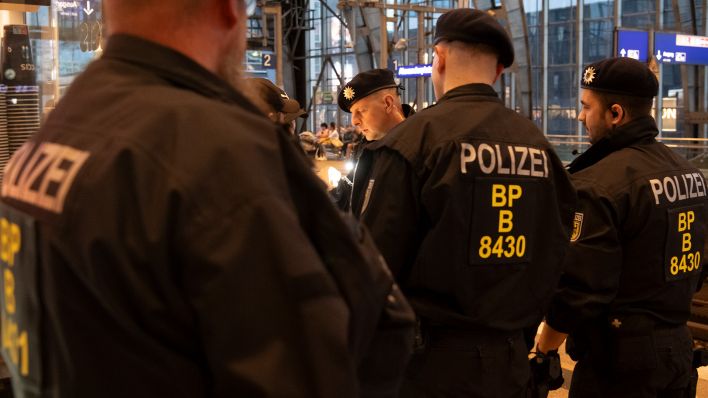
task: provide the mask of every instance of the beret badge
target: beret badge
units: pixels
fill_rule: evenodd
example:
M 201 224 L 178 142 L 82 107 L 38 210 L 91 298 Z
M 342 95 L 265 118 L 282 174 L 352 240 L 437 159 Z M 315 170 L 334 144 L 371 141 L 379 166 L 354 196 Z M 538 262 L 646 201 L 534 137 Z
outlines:
M 352 100 L 354 98 L 355 94 L 355 92 L 353 88 L 348 86 L 344 88 L 343 93 L 344 97 L 348 100 Z
M 595 78 L 596 76 L 596 71 L 594 67 L 590 66 L 584 71 L 583 80 L 585 84 L 591 84 Z

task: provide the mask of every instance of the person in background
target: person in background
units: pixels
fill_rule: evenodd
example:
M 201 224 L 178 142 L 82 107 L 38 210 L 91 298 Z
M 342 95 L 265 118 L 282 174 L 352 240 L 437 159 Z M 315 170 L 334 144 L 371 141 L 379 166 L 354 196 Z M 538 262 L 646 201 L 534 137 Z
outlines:
M 344 129 L 344 133 L 342 135 L 342 140 L 344 144 L 343 150 L 345 154 L 345 159 L 351 160 L 358 158 L 353 156 L 357 150 L 359 144 L 363 137 L 356 126 L 350 125 Z
M 335 122 L 331 122 L 329 128 L 329 133 L 328 137 L 331 139 L 338 139 L 341 137 L 340 136 L 339 132 L 334 123 Z
M 413 318 L 364 229 L 337 212 L 300 150 L 244 96 L 241 68 L 246 46 L 246 23 L 256 4 L 254 0 L 103 0 L 108 37 L 104 53 L 76 79 L 41 129 L 10 159 L 3 182 L 0 209 L 0 234 L 3 250 L 0 263 L 4 281 L 2 354 L 12 372 L 14 394 L 19 397 L 77 398 L 208 397 L 394 397 L 410 350 Z
M 330 131 L 327 123 L 321 123 L 320 125 L 320 129 L 317 133 L 317 138 L 320 139 L 325 139 L 329 138 Z
M 489 13 L 471 9 L 456 9 L 440 16 L 435 30 L 432 78 L 437 104 L 413 115 L 364 150 L 373 158 L 372 170 L 361 177 L 362 193 L 353 192 L 352 208 L 368 226 L 389 267 L 415 309 L 420 324 L 416 350 L 407 370 L 400 397 L 526 397 L 530 373 L 528 355 L 535 333 L 547 309 L 562 270 L 562 261 L 568 246 L 576 195 L 566 171 L 547 139 L 530 120 L 505 107 L 492 86 L 505 68 L 514 64 L 513 44 L 504 28 Z
M 298 117 L 306 118 L 307 113 L 302 109 L 297 101 L 290 98 L 286 92 L 274 84 L 270 80 L 263 78 L 251 78 L 246 81 L 257 93 L 257 97 L 255 102 L 274 123 L 285 126 L 290 134 L 295 136 L 296 121 Z
M 587 66 L 581 78 L 581 111 L 578 118 L 585 126 L 592 145 L 568 166 L 579 195 L 570 249 L 565 260 L 565 269 L 537 346 L 537 357 L 553 354 L 568 336 L 567 351 L 576 362 L 569 397 L 695 397 L 695 390 L 689 395 L 692 369 L 692 338 L 686 324 L 690 314 L 691 298 L 705 276 L 707 204 L 705 178 L 699 169 L 655 138 L 659 132 L 650 111 L 659 86 L 654 74 L 644 63 L 628 58 L 609 58 Z

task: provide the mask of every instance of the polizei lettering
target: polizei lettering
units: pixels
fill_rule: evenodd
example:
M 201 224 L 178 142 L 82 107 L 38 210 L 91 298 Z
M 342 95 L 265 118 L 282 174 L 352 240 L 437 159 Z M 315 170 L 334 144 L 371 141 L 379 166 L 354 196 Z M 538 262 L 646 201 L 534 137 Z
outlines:
M 696 172 L 672 176 L 667 176 L 660 178 L 650 179 L 649 184 L 651 188 L 656 205 L 658 205 L 663 201 L 670 203 L 706 196 L 706 190 L 704 176 L 700 173 Z
M 65 198 L 77 174 L 88 157 L 89 153 L 68 146 L 45 142 L 36 146 L 32 143 L 28 142 L 18 149 L 6 167 L 2 187 L 2 196 L 12 198 L 41 208 L 56 213 L 62 213 Z
M 524 146 L 518 146 L 493 143 L 481 143 L 476 146 L 468 143 L 461 143 L 460 162 L 462 174 L 471 173 L 471 168 L 476 165 L 482 174 L 512 175 L 548 178 L 549 173 L 548 158 L 545 150 Z

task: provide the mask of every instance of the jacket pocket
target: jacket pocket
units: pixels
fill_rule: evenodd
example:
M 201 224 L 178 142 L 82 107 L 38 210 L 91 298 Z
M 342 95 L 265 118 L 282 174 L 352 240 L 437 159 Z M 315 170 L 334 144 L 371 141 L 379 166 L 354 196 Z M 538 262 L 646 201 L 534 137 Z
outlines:
M 654 340 L 650 333 L 645 335 L 623 336 L 615 336 L 611 343 L 612 349 L 610 357 L 611 363 L 611 367 L 617 372 L 630 372 L 651 370 L 657 368 L 658 364 L 658 360 Z

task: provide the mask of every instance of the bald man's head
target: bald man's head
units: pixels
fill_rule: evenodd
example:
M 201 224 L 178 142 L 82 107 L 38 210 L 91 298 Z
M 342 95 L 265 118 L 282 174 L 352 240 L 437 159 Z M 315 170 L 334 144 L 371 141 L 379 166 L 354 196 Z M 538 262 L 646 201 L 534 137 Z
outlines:
M 104 8 L 109 29 L 122 30 L 123 25 L 135 20 L 141 16 L 153 18 L 154 27 L 161 27 L 169 24 L 180 23 L 184 23 L 189 21 L 189 16 L 199 13 L 199 6 L 209 0 L 104 0 Z
M 104 7 L 108 36 L 116 34 L 129 34 L 171 48 L 189 57 L 209 70 L 236 86 L 241 83 L 240 72 L 242 58 L 245 52 L 247 19 L 246 0 L 104 0 Z
M 159 6 L 165 6 L 169 8 L 181 9 L 185 11 L 194 11 L 199 6 L 206 2 L 208 0 L 172 0 L 168 1 L 162 0 L 103 0 L 110 7 L 117 6 L 128 11 L 134 10 L 135 11 L 141 11 L 149 8 L 153 8 Z

